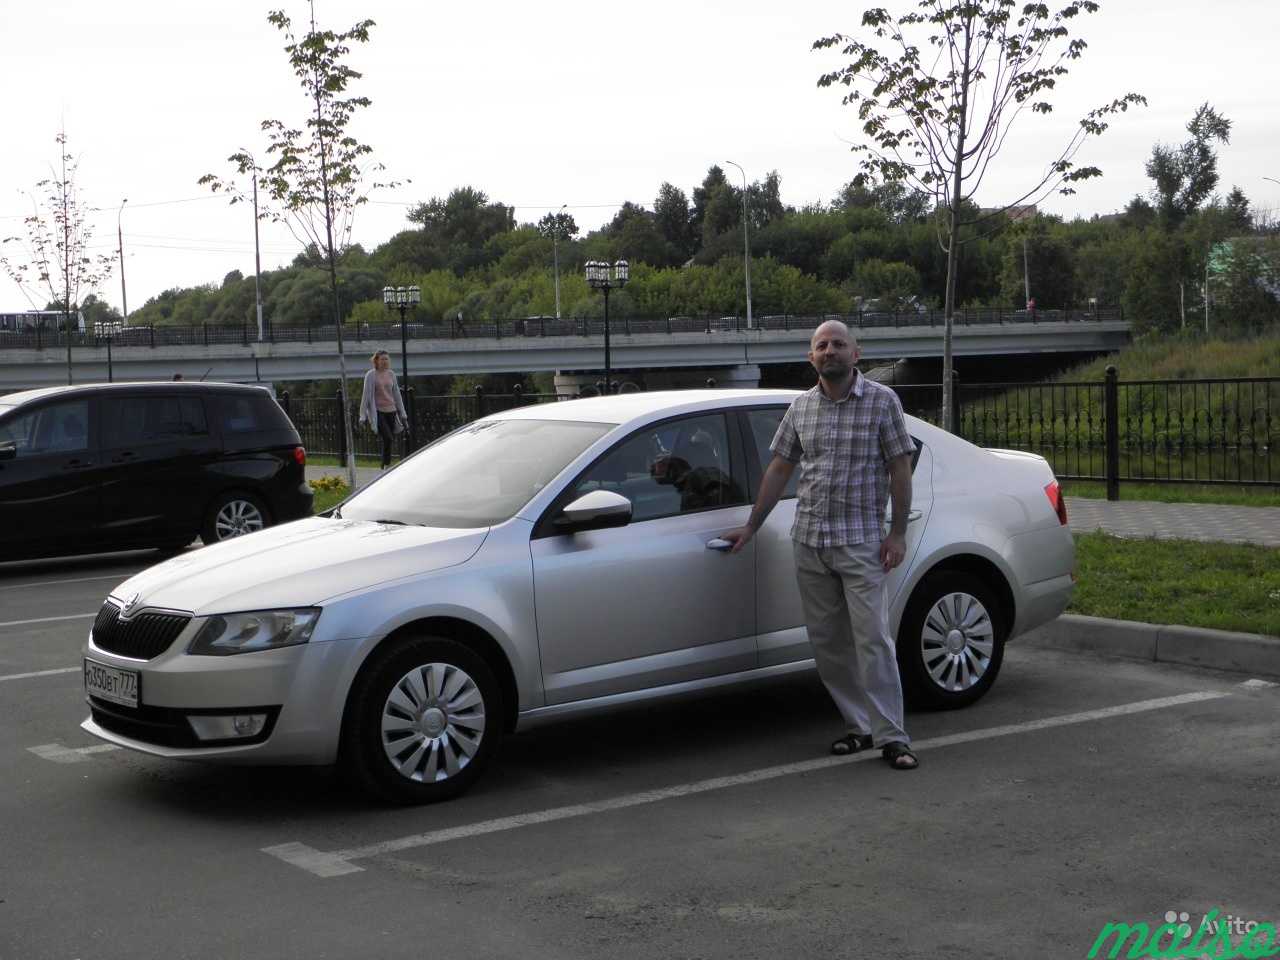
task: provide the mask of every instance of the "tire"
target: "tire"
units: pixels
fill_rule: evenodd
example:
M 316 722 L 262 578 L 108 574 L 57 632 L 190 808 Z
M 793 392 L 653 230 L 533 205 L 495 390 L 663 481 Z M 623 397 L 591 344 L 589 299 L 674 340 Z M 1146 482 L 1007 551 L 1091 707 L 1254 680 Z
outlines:
M 271 516 L 263 502 L 257 497 L 248 493 L 234 491 L 219 495 L 208 508 L 201 530 L 201 539 L 206 546 L 260 530 L 271 525 Z
M 1001 665 L 1008 626 L 994 590 L 984 580 L 963 571 L 940 570 L 929 573 L 916 587 L 904 613 L 898 635 L 897 656 L 905 694 L 915 705 L 933 709 L 953 709 L 968 706 L 982 698 L 994 683 Z
M 348 699 L 339 761 L 348 779 L 362 790 L 387 801 L 403 804 L 423 804 L 454 798 L 470 787 L 481 775 L 502 740 L 503 712 L 499 687 L 486 661 L 474 650 L 452 639 L 419 635 L 381 650 L 360 674 Z

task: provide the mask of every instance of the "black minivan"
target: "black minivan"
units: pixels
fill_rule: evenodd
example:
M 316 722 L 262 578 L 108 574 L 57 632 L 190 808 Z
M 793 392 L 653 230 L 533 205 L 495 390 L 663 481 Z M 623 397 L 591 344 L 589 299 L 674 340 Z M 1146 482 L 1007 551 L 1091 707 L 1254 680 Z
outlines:
M 261 387 L 221 383 L 160 382 L 100 384 L 39 389 L 0 396 L 0 561 L 149 547 L 173 550 L 190 543 L 197 535 L 208 544 L 312 514 L 313 494 L 304 477 L 305 453 L 296 429 L 268 391 Z

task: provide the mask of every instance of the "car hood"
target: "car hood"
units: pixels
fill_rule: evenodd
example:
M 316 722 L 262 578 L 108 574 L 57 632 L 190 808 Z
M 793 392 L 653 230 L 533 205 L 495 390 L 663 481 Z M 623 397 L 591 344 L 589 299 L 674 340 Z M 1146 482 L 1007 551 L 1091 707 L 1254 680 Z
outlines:
M 141 572 L 112 590 L 113 597 L 126 602 L 136 593 L 140 607 L 163 607 L 204 615 L 242 610 L 311 606 L 339 594 L 460 564 L 475 554 L 489 529 L 450 529 L 385 524 L 368 521 L 317 517 L 291 523 L 186 553 Z

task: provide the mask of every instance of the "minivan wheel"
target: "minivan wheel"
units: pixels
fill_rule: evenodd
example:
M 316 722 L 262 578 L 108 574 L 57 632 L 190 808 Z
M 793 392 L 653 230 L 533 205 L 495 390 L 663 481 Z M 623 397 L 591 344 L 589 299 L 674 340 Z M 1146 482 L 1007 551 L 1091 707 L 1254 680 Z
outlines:
M 231 492 L 219 496 L 208 509 L 202 529 L 201 539 L 207 545 L 258 531 L 270 525 L 269 513 L 260 500 L 249 493 Z
M 1000 669 L 1007 630 L 1003 612 L 992 589 L 982 579 L 962 571 L 942 570 L 929 573 L 914 590 L 902 619 L 898 637 L 897 654 L 905 692 L 916 705 L 937 709 L 951 709 L 970 705 L 986 694 L 994 682 Z
M 496 749 L 502 734 L 501 696 L 492 672 L 480 654 L 455 640 L 420 635 L 380 651 L 358 679 L 349 700 L 340 759 L 348 777 L 360 788 L 394 803 L 430 803 L 458 796 L 479 778 Z

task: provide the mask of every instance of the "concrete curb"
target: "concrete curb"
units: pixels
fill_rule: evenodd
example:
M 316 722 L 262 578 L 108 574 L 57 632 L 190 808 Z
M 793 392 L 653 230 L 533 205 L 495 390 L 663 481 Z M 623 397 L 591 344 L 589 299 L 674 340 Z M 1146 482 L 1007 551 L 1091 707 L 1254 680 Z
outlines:
M 1012 642 L 1081 651 L 1121 658 L 1195 666 L 1249 674 L 1253 676 L 1280 677 L 1280 637 L 1268 636 L 1175 625 L 1161 625 L 1065 614 L 1057 619 L 1026 634 Z

